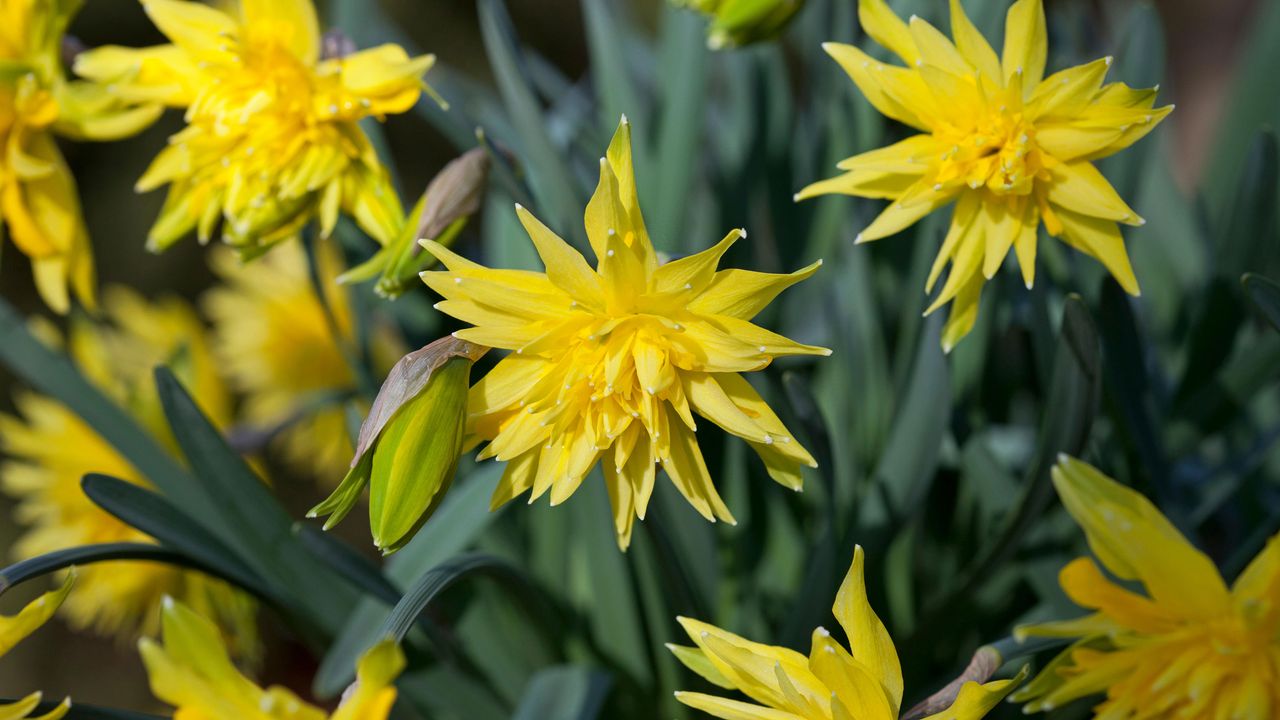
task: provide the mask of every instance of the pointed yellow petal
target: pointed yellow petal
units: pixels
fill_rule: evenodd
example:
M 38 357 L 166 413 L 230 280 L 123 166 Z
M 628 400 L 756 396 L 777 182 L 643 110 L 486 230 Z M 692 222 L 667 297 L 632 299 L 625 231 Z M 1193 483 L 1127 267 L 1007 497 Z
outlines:
M 918 129 L 928 131 L 938 113 L 918 74 L 908 69 L 886 64 L 874 59 L 855 46 L 832 42 L 823 43 L 823 49 L 840 64 L 870 103 L 883 114 Z
M 719 261 L 735 241 L 745 236 L 745 231 L 734 228 L 719 243 L 703 251 L 664 264 L 655 271 L 653 281 L 653 290 L 658 293 L 678 292 L 685 289 L 694 293 L 701 293 L 714 278 Z
M 818 628 L 813 634 L 809 665 L 811 670 L 828 688 L 850 714 L 859 720 L 897 720 L 896 701 L 887 695 L 878 678 L 864 665 L 852 657 L 844 648 L 834 641 L 825 629 Z
M 1009 9 L 1006 17 L 1002 67 L 1006 83 L 1016 75 L 1022 75 L 1022 86 L 1027 89 L 1035 88 L 1043 77 L 1047 56 L 1047 34 L 1044 10 L 1041 0 L 1018 0 Z
M 1064 567 L 1059 573 L 1059 581 L 1063 590 L 1073 602 L 1082 607 L 1099 611 L 1111 620 L 1131 630 L 1149 634 L 1158 634 L 1174 629 L 1178 621 L 1150 599 L 1117 586 L 1106 578 L 1092 560 L 1087 558 L 1077 558 Z
M 853 562 L 837 594 L 833 608 L 833 612 L 849 639 L 852 657 L 869 671 L 884 690 L 895 718 L 900 707 L 903 693 L 903 682 L 900 664 L 893 642 L 884 626 L 869 605 L 864 578 L 864 552 L 861 546 L 855 546 Z
M 956 296 L 941 334 L 941 344 L 943 351 L 949 353 L 973 328 L 978 316 L 981 290 L 984 284 L 983 275 L 974 273 Z
M 678 691 L 674 694 L 678 701 L 688 706 L 723 720 L 807 720 L 793 713 L 764 707 L 744 702 L 722 698 L 695 692 Z
M 923 720 L 977 720 L 983 718 L 1003 700 L 1028 675 L 1025 667 L 1017 676 L 1011 679 L 995 681 L 982 684 L 971 681 L 967 682 L 962 686 L 956 699 L 948 709 L 927 717 Z
M 1137 226 L 1144 224 L 1143 220 L 1128 206 L 1102 174 L 1089 162 L 1062 163 L 1051 169 L 1052 179 L 1048 186 L 1048 200 L 1055 205 L 1080 214 Z
M 909 204 L 904 204 L 902 200 L 895 200 L 865 229 L 856 237 L 855 242 L 866 242 L 890 236 L 914 224 L 925 216 L 954 199 L 959 192 L 956 188 L 935 189 L 931 186 L 924 188 L 925 183 L 921 182 L 912 187 L 925 195 Z
M 1115 482 L 1088 464 L 1065 456 L 1053 470 L 1053 482 L 1065 507 L 1081 526 L 1094 553 L 1111 572 L 1122 579 L 1141 580 L 1154 601 L 1164 610 L 1184 620 L 1200 620 L 1218 616 L 1229 610 L 1229 594 L 1220 574 L 1210 559 L 1192 546 L 1150 502 L 1138 493 Z
M 1122 234 L 1115 222 L 1082 215 L 1062 208 L 1055 208 L 1056 215 L 1061 222 L 1064 236 L 1071 244 L 1087 254 L 1099 260 L 1126 291 L 1135 296 L 1139 294 L 1139 286 L 1130 263 Z
M 879 44 L 895 53 L 909 66 L 915 65 L 920 56 L 907 25 L 891 10 L 885 0 L 859 0 L 858 5 L 859 22 L 864 31 Z
M 517 216 L 532 240 L 545 267 L 550 281 L 578 302 L 591 308 L 603 308 L 603 299 L 599 277 L 591 268 L 581 254 L 544 225 L 523 206 L 516 205 Z
M 909 30 L 914 43 L 920 53 L 920 62 L 959 73 L 967 73 L 970 65 L 949 39 L 935 27 L 918 16 L 913 16 L 909 23 Z
M 221 55 L 226 53 L 227 37 L 236 37 L 240 28 L 234 19 L 222 11 L 202 4 L 180 0 L 144 0 L 143 5 L 148 15 L 160 31 L 174 43 L 196 55 L 206 54 Z
M 246 29 L 259 42 L 273 42 L 289 49 L 293 55 L 307 65 L 312 65 L 319 59 L 321 39 L 318 20 L 312 0 L 241 0 L 240 5 Z
M 974 69 L 984 76 L 1003 83 L 1003 76 L 1000 61 L 992 47 L 973 24 L 965 12 L 961 0 L 950 0 L 951 29 L 957 49 Z
M 700 314 L 724 315 L 750 321 L 783 291 L 795 284 L 813 275 L 822 264 L 820 260 L 808 266 L 789 274 L 770 274 L 738 269 L 719 270 L 704 291 L 687 306 L 690 311 Z

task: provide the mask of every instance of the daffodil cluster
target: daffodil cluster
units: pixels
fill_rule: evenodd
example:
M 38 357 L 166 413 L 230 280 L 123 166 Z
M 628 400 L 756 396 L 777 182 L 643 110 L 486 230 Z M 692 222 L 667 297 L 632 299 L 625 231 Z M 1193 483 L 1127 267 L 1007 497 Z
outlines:
M 72 294 L 89 309 L 96 305 L 96 279 L 93 254 L 81 212 L 76 183 L 55 141 L 55 136 L 89 140 L 115 140 L 139 131 L 157 117 L 160 109 L 136 105 L 107 91 L 103 86 L 87 81 L 68 81 L 62 66 L 64 32 L 81 3 L 76 0 L 0 0 L 0 224 L 16 247 L 30 259 L 36 286 L 45 303 L 58 313 L 68 312 Z
M 424 243 L 447 270 L 422 273 L 425 283 L 445 298 L 436 308 L 474 326 L 454 333 L 458 339 L 511 352 L 470 390 L 468 429 L 474 442 L 489 441 L 478 456 L 508 463 L 493 499 L 494 508 L 528 491 L 533 500 L 549 492 L 553 505 L 570 497 L 601 460 L 620 547 L 628 547 L 635 517 L 644 518 L 659 463 L 686 499 L 708 520 L 734 521 L 715 487 L 697 442 L 695 413 L 751 443 L 776 481 L 795 490 L 802 486 L 801 468 L 817 464 L 741 374 L 765 368 L 778 356 L 830 354 L 828 349 L 800 344 L 753 324 L 750 320 L 787 287 L 815 273 L 820 262 L 791 274 L 768 274 L 742 270 L 716 270 L 722 255 L 746 232 L 734 229 L 713 248 L 661 265 L 640 211 L 632 160 L 631 127 L 624 116 L 600 165 L 600 181 L 585 211 L 585 229 L 597 261 L 594 270 L 582 255 L 521 206 L 515 209 L 547 272 L 486 269 L 435 243 Z
M 1029 711 L 1049 710 L 1083 697 L 1105 693 L 1105 700 L 1095 708 L 1095 717 L 1107 720 L 1230 718 L 1238 720 L 1264 720 L 1280 713 L 1280 537 L 1273 538 L 1229 588 L 1210 559 L 1190 544 L 1150 501 L 1078 459 L 1064 457 L 1053 472 L 1053 481 L 1065 507 L 1083 530 L 1096 559 L 1080 557 L 1061 569 L 1061 587 L 1075 603 L 1093 612 L 1079 619 L 1020 628 L 1019 634 L 1074 638 L 1075 642 L 1015 696 Z
M 995 275 L 1012 249 L 1028 288 L 1034 282 L 1039 226 L 1078 250 L 1099 260 L 1129 294 L 1140 292 L 1118 224 L 1141 226 L 1144 221 L 1121 198 L 1092 162 L 1122 150 L 1148 134 L 1173 108 L 1154 106 L 1157 90 L 1135 90 L 1122 83 L 1104 83 L 1111 57 L 1046 75 L 1047 35 L 1042 0 L 1016 0 L 1007 13 L 1003 53 L 999 57 L 967 17 L 959 0 L 950 0 L 952 40 L 918 16 L 905 23 L 881 0 L 858 0 L 859 17 L 866 34 L 899 57 L 905 65 L 881 62 L 851 44 L 828 43 L 824 46 L 878 111 L 917 132 L 898 143 L 849 158 L 838 164 L 844 174 L 807 186 L 796 199 L 835 193 L 893 201 L 856 239 L 861 243 L 893 235 L 940 208 L 955 204 L 950 227 L 928 277 L 925 291 L 931 291 L 948 263 L 951 271 L 925 314 L 953 302 L 941 342 L 948 351 L 974 327 L 984 283 Z
M 114 96 L 126 101 L 185 109 L 186 127 L 174 136 L 136 185 L 141 192 L 170 185 L 165 205 L 149 234 L 149 247 L 160 251 L 194 231 L 204 243 L 220 228 L 222 239 L 250 258 L 281 241 L 295 237 L 308 222 L 318 218 L 322 235 L 328 236 L 343 211 L 384 246 L 392 242 L 406 219 L 398 196 L 359 120 L 405 112 L 417 102 L 424 88 L 422 77 L 435 61 L 432 55 L 411 58 L 400 46 L 389 44 L 339 57 L 322 57 L 322 37 L 312 0 L 244 0 L 215 7 L 185 0 L 142 0 L 147 13 L 172 44 L 146 48 L 103 47 L 79 55 L 75 72 L 109 85 Z

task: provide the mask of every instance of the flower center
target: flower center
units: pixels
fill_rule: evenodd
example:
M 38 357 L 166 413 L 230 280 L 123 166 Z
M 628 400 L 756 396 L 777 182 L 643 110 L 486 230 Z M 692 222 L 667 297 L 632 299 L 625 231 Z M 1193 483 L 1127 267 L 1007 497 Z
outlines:
M 1000 106 L 984 113 L 980 121 L 964 127 L 942 126 L 935 130 L 934 136 L 950 146 L 942 155 L 937 167 L 936 184 L 964 183 L 972 189 L 984 187 L 997 195 L 1028 195 L 1034 188 L 1034 182 L 1044 169 L 1044 156 L 1035 142 L 1035 127 L 1019 112 L 1009 112 L 1006 106 Z

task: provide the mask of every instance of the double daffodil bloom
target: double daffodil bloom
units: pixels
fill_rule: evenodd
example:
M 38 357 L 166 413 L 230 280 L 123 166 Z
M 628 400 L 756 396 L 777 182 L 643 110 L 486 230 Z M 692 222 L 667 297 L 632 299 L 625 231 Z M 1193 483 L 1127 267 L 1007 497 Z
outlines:
M 149 675 L 153 695 L 177 709 L 176 717 L 197 720 L 386 720 L 398 694 L 393 683 L 404 667 L 404 657 L 397 644 L 389 640 L 376 645 L 358 663 L 358 681 L 346 694 L 339 707 L 330 714 L 305 702 L 288 689 L 276 686 L 263 689 L 244 676 L 230 660 L 217 626 L 182 604 L 166 599 L 163 614 L 163 644 L 147 639 L 140 640 L 139 648 Z
M 282 246 L 253 264 L 241 264 L 227 247 L 216 248 L 210 260 L 214 270 L 223 282 L 205 294 L 201 305 L 215 326 L 215 352 L 232 385 L 245 397 L 242 419 L 262 430 L 284 427 L 274 439 L 287 460 L 319 477 L 335 481 L 342 476 L 353 449 L 346 425 L 343 400 L 355 393 L 358 384 L 347 353 L 356 354 L 356 333 L 348 289 L 335 282 L 343 270 L 339 249 L 328 241 L 315 245 L 316 268 L 324 294 L 323 304 L 312 282 L 305 249 L 299 242 Z M 369 329 L 371 361 L 380 373 L 387 371 L 406 350 L 393 327 L 384 323 Z
M 1115 579 L 1107 577 L 1092 558 L 1081 557 L 1064 566 L 1059 577 L 1062 588 L 1075 603 L 1094 612 L 1076 620 L 1019 628 L 1019 635 L 1079 638 L 1013 698 L 1027 703 L 1026 712 L 1052 709 L 1083 697 L 1105 694 L 1106 698 L 1093 712 L 1098 720 L 1191 720 L 1196 719 L 1267 720 L 1280 714 L 1280 536 L 1273 538 L 1229 589 L 1211 559 L 1192 546 L 1147 499 L 1079 460 L 1063 457 L 1053 472 L 1053 482 L 1067 510 L 1084 531 L 1093 555 Z
M 0 448 L 12 458 L 0 466 L 0 486 L 19 501 L 14 519 L 28 528 L 13 547 L 16 558 L 25 559 L 72 547 L 100 543 L 153 541 L 147 536 L 103 511 L 84 495 L 80 482 L 87 473 L 101 473 L 146 486 L 150 483 L 106 440 L 59 401 L 32 393 L 18 393 L 14 399 L 21 418 L 0 414 Z M 176 452 L 150 372 L 157 364 L 168 364 L 215 424 L 226 428 L 231 416 L 231 398 L 218 375 L 216 363 L 206 343 L 202 323 L 188 305 L 175 299 L 151 303 L 122 288 L 108 288 L 104 298 L 105 315 L 115 324 L 100 326 L 78 317 L 71 324 L 66 351 L 91 382 L 127 410 L 151 434 Z M 73 626 L 129 639 L 154 630 L 162 596 L 175 595 L 218 618 L 244 655 L 252 655 L 257 646 L 253 601 L 226 584 L 196 572 L 154 563 L 116 562 L 81 569 L 76 592 L 66 602 L 62 611 Z
M 586 233 L 598 262 L 593 270 L 583 256 L 521 207 L 515 208 L 546 269 L 545 273 L 488 269 L 467 260 L 436 243 L 424 243 L 448 270 L 422 273 L 425 282 L 445 298 L 438 309 L 474 326 L 454 333 L 459 339 L 512 352 L 472 387 L 469 402 L 469 436 L 490 442 L 479 456 L 509 463 L 492 500 L 495 507 L 531 490 L 531 501 L 550 491 L 552 505 L 566 500 L 601 459 L 620 546 L 627 548 L 635 517 L 644 518 L 659 462 L 686 499 L 708 520 L 734 521 L 713 483 L 695 437 L 694 412 L 751 443 L 774 479 L 793 490 L 801 487 L 801 467 L 817 465 L 740 373 L 759 370 L 781 355 L 829 355 L 828 349 L 799 344 L 749 322 L 781 291 L 815 272 L 820 262 L 789 275 L 715 269 L 721 257 L 745 231 L 735 230 L 709 250 L 661 265 L 642 219 L 633 171 L 629 125 L 624 117 L 600 165 L 600 181 L 584 213 Z
M 73 572 L 68 574 L 62 586 L 57 590 L 46 593 L 30 603 L 14 617 L 0 616 L 0 657 L 4 656 L 19 643 L 46 623 L 54 614 L 70 593 L 75 577 Z M 23 720 L 41 703 L 42 693 L 36 692 L 11 704 L 0 704 L 0 720 Z M 29 720 L 58 720 L 66 715 L 71 705 L 69 698 L 49 712 Z
M 140 49 L 105 47 L 80 55 L 75 64 L 76 73 L 107 83 L 119 98 L 185 108 L 187 127 L 173 136 L 138 183 L 139 192 L 170 184 L 167 201 L 149 236 L 149 247 L 162 250 L 194 230 L 204 243 L 221 223 L 221 238 L 251 258 L 277 242 L 296 236 L 306 223 L 318 216 L 323 236 L 330 234 L 341 212 L 351 214 L 364 230 L 385 246 L 393 240 L 404 222 L 403 207 L 359 120 L 404 112 L 417 102 L 424 87 L 422 77 L 435 60 L 432 55 L 410 58 L 400 46 L 388 44 L 340 58 L 321 59 L 321 33 L 312 0 L 249 0 L 224 4 L 226 11 L 186 0 L 142 0 L 147 13 L 173 44 Z
M 955 203 L 951 225 L 929 275 L 925 292 L 931 292 L 944 267 L 950 262 L 949 276 L 926 314 L 954 301 L 941 341 L 948 351 L 973 328 L 982 289 L 1013 249 L 1027 287 L 1034 282 L 1038 227 L 1101 262 L 1129 294 L 1139 293 L 1118 223 L 1136 226 L 1144 224 L 1092 163 L 1121 150 L 1148 134 L 1173 108 L 1153 108 L 1157 90 L 1134 90 L 1121 83 L 1103 84 L 1111 57 L 1044 76 L 1048 48 L 1042 0 L 1018 0 L 1008 9 L 1002 58 L 995 52 L 966 16 L 959 0 L 951 0 L 952 41 L 918 16 L 903 23 L 882 0 L 859 0 L 859 17 L 866 34 L 901 58 L 906 67 L 878 61 L 854 46 L 827 42 L 823 48 L 841 65 L 870 103 L 881 113 L 919 131 L 901 142 L 849 158 L 838 164 L 845 174 L 810 185 L 796 199 L 835 193 L 893 201 L 856 239 L 860 243 L 893 235 L 947 204 Z
M 848 650 L 820 626 L 813 633 L 811 650 L 808 656 L 789 649 L 752 642 L 709 624 L 686 618 L 677 618 L 696 647 L 668 645 L 669 649 L 690 669 L 718 687 L 743 692 L 751 702 L 692 692 L 676 692 L 676 697 L 682 703 L 724 720 L 898 720 L 904 687 L 899 660 L 891 637 L 868 603 L 864 578 L 864 552 L 858 545 L 851 566 L 836 596 L 833 611 L 851 645 Z M 1021 678 L 984 683 L 964 682 L 950 707 L 923 720 L 974 720 L 986 716 Z
M 30 258 L 37 290 L 50 309 L 63 314 L 69 309 L 71 291 L 87 308 L 95 307 L 95 272 L 92 252 L 82 216 L 75 182 L 57 146 L 54 136 L 96 140 L 118 139 L 142 129 L 159 115 L 159 109 L 134 107 L 106 93 L 104 89 L 89 82 L 68 82 L 61 63 L 63 33 L 81 3 L 73 0 L 0 0 L 0 221 L 17 248 Z

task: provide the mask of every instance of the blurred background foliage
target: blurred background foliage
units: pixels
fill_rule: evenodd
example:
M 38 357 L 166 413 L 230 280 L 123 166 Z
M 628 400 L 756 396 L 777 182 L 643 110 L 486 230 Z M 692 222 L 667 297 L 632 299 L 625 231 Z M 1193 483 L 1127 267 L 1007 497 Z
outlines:
M 956 675 L 976 646 L 1002 638 L 1018 623 L 1082 614 L 1058 590 L 1056 571 L 1084 547 L 1077 530 L 1055 504 L 1047 470 L 1060 451 L 1077 454 L 1147 495 L 1232 578 L 1280 526 L 1280 338 L 1270 286 L 1242 274 L 1280 278 L 1276 141 L 1266 130 L 1280 115 L 1273 69 L 1280 65 L 1280 4 L 1271 0 L 1133 2 L 1049 1 L 1050 69 L 1115 54 L 1110 79 L 1151 86 L 1179 106 L 1169 123 L 1101 169 L 1149 224 L 1126 235 L 1144 295 L 1131 300 L 1092 262 L 1043 237 L 1040 282 L 1029 292 L 1007 267 L 992 285 L 973 335 L 946 358 L 938 348 L 939 318 L 922 319 L 924 277 L 946 224 L 936 215 L 896 237 L 854 248 L 852 237 L 878 210 L 877 202 L 830 197 L 795 205 L 793 192 L 832 171 L 837 160 L 904 135 L 868 105 L 819 46 L 824 41 L 860 42 L 853 0 L 810 0 L 779 42 L 711 53 L 702 17 L 649 0 L 327 1 L 324 17 L 363 47 L 390 40 L 440 57 L 428 79 L 453 105 L 446 113 L 425 99 L 412 114 L 390 118 L 376 137 L 409 205 L 446 161 L 477 145 L 477 127 L 497 152 L 482 215 L 462 232 L 455 247 L 495 267 L 536 267 L 536 257 L 510 206 L 521 201 L 570 241 L 584 246 L 580 217 L 599 156 L 620 113 L 634 123 L 640 198 L 657 247 L 675 256 L 703 248 L 734 226 L 749 228 L 727 265 L 779 272 L 825 258 L 823 271 L 782 298 L 762 323 L 798 340 L 834 348 L 832 360 L 781 362 L 762 375 L 766 395 L 822 463 L 798 496 L 771 483 L 745 447 L 707 426 L 699 435 L 718 485 L 740 524 L 708 525 L 663 481 L 629 554 L 616 551 L 603 485 L 597 478 L 562 507 L 522 506 L 486 513 L 498 467 L 464 461 L 451 495 L 415 542 L 385 565 L 391 597 L 417 583 L 434 633 L 409 640 L 421 669 L 404 683 L 408 706 L 439 718 L 577 717 L 543 702 L 604 703 L 603 718 L 689 717 L 670 691 L 701 688 L 662 648 L 681 637 L 673 616 L 692 615 L 753 639 L 802 648 L 812 627 L 823 623 L 856 541 L 866 547 L 871 600 L 899 645 L 911 704 Z M 180 120 L 174 115 L 127 142 L 69 146 L 103 282 L 194 298 L 214 283 L 205 248 L 185 242 L 157 257 L 142 247 L 161 195 L 134 196 L 132 184 Z M 309 627 L 288 626 L 266 608 L 264 678 L 330 698 L 348 682 L 354 660 L 388 615 L 387 598 L 354 600 L 368 566 L 353 553 L 324 544 L 299 565 L 343 588 L 304 612 Z M 50 627 L 0 664 L 0 687 L 34 687 L 94 704 L 153 710 L 134 650 Z M 136 2 L 94 0 L 71 28 L 89 46 L 160 42 Z M 420 286 L 387 305 L 364 287 L 358 313 L 391 314 L 415 348 L 455 328 Z M 291 478 L 276 458 L 264 465 L 291 519 L 323 497 L 331 484 Z M 21 258 L 13 253 L 0 267 L 4 297 L 25 313 L 41 313 Z M 988 37 L 999 37 L 1007 0 L 966 0 L 965 8 Z M 227 464 L 204 469 L 251 477 L 197 428 L 184 442 Z M 895 0 L 900 16 L 916 13 L 945 28 L 945 2 Z M 345 223 L 341 239 L 351 261 L 367 258 L 371 244 Z M 352 547 L 370 550 L 363 519 L 340 528 Z M 491 573 L 501 582 L 465 580 L 435 596 L 465 572 Z M 287 516 L 265 509 L 267 527 L 287 527 Z M 1055 718 L 1086 717 L 1086 703 L 1053 714 Z M 32 586 L 6 596 L 5 609 L 36 592 Z M 0 524 L 0 546 L 8 547 L 18 528 Z M 327 542 L 304 532 L 300 548 Z M 21 384 L 0 369 L 5 389 Z

